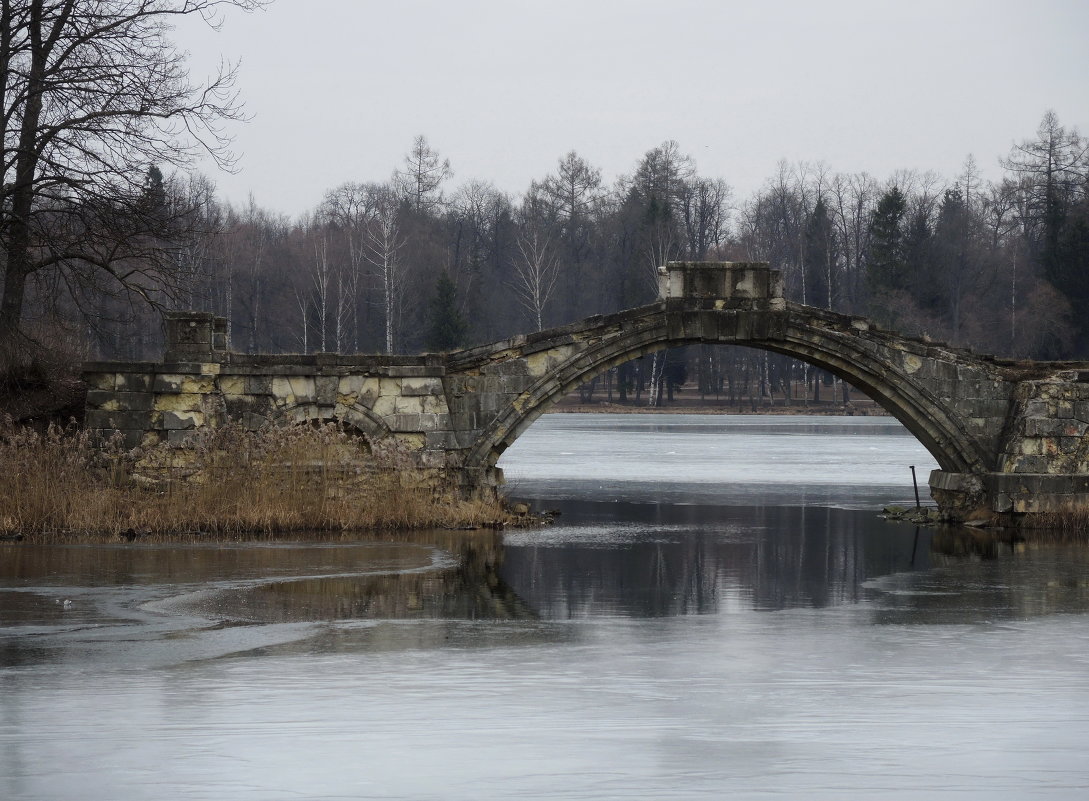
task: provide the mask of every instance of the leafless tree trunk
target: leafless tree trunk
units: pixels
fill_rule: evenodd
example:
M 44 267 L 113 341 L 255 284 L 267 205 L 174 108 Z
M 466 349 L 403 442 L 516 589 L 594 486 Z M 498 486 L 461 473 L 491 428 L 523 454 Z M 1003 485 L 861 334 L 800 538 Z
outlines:
M 233 88 L 234 69 L 228 66 L 204 85 L 191 82 L 184 53 L 173 46 L 169 36 L 174 20 L 195 14 L 214 21 L 217 9 L 228 5 L 248 9 L 259 7 L 263 0 L 32 0 L 0 5 L 0 248 L 3 252 L 3 295 L 0 301 L 0 342 L 14 336 L 21 324 L 28 277 L 46 268 L 64 272 L 65 283 L 98 289 L 103 276 L 118 289 L 157 304 L 160 295 L 176 289 L 174 248 L 179 236 L 194 222 L 188 210 L 170 209 L 149 196 L 145 182 L 149 165 L 190 166 L 199 154 L 210 154 L 223 165 L 233 161 L 220 121 L 242 118 Z
M 404 278 L 404 267 L 398 254 L 406 243 L 399 230 L 397 197 L 388 186 L 374 187 L 365 245 L 366 257 L 376 271 L 381 288 L 385 330 L 385 343 L 386 353 L 393 353 L 406 289 Z
M 516 297 L 532 318 L 538 331 L 543 330 L 544 311 L 555 289 L 558 263 L 550 237 L 539 221 L 529 221 L 524 223 L 519 233 L 517 242 L 520 258 L 515 261 L 515 279 L 512 284 Z

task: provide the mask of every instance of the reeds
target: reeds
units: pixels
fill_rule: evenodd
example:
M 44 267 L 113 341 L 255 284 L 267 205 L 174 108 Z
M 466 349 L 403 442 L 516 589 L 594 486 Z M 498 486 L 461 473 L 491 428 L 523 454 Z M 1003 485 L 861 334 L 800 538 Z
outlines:
M 1034 520 L 1033 535 L 1032 540 L 1037 541 L 1076 542 L 1089 543 L 1089 510 L 1083 509 L 1070 509 L 1065 511 L 1039 514 Z
M 462 528 L 503 525 L 509 519 L 498 500 L 465 500 L 437 474 L 417 469 L 409 452 L 395 440 L 372 444 L 333 425 L 268 427 L 249 432 L 234 424 L 198 433 L 188 448 L 165 446 L 125 451 L 116 440 L 97 444 L 88 431 L 51 427 L 44 435 L 0 419 L 0 535 L 17 535 L 36 540 L 90 537 L 199 536 L 231 536 L 249 532 L 379 530 L 435 527 Z

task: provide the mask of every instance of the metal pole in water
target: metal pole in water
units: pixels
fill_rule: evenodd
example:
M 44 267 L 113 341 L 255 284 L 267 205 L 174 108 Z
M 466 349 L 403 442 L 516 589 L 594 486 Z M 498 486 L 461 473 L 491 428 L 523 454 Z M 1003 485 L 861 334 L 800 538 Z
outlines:
M 912 474 L 913 484 L 917 510 L 921 509 L 921 505 L 920 501 L 916 475 L 915 466 L 911 464 L 910 469 Z

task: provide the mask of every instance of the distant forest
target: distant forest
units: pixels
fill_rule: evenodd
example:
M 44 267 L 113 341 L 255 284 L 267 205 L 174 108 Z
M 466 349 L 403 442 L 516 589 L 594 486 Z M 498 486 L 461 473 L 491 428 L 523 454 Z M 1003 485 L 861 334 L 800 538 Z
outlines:
M 672 260 L 765 261 L 784 273 L 787 298 L 814 306 L 869 316 L 885 327 L 1011 358 L 1089 358 L 1089 160 L 1086 140 L 1048 111 L 1035 134 L 1003 155 L 1001 181 L 983 181 L 971 156 L 956 176 L 906 170 L 880 179 L 865 173 L 835 173 L 822 163 L 783 163 L 751 197 L 735 197 L 726 178 L 704 176 L 676 142 L 668 141 L 639 157 L 630 172 L 607 186 L 599 169 L 572 150 L 519 196 L 500 191 L 485 178 L 462 177 L 424 136 L 417 137 L 389 178 L 347 182 L 329 189 L 319 206 L 295 220 L 250 203 L 239 207 L 220 201 L 209 179 L 147 170 L 143 206 L 182 223 L 163 241 L 154 277 L 138 295 L 101 286 L 87 292 L 56 271 L 41 270 L 33 278 L 28 329 L 82 344 L 89 358 L 158 359 L 161 347 L 160 308 L 204 310 L 229 318 L 231 349 L 252 353 L 337 351 L 407 353 L 454 349 L 649 303 L 656 297 L 658 266 Z

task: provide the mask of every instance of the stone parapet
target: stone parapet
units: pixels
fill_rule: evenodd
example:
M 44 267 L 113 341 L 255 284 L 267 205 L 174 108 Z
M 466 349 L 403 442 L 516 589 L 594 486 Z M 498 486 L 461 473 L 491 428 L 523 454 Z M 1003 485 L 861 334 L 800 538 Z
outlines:
M 692 308 L 781 310 L 785 308 L 783 278 L 779 271 L 771 270 L 765 262 L 709 262 L 673 261 L 659 268 L 659 300 L 684 300 Z

